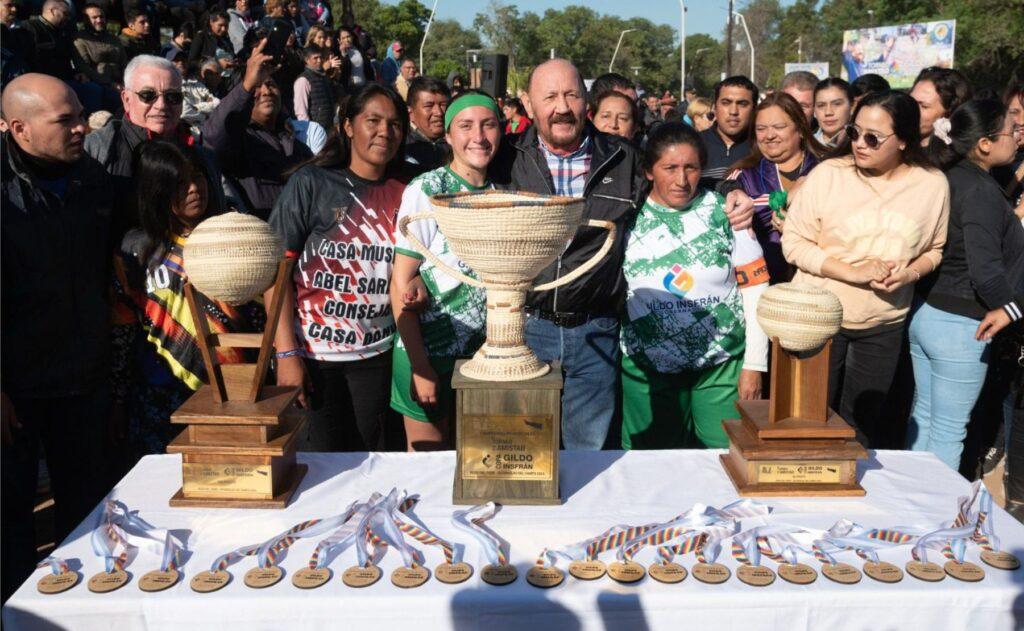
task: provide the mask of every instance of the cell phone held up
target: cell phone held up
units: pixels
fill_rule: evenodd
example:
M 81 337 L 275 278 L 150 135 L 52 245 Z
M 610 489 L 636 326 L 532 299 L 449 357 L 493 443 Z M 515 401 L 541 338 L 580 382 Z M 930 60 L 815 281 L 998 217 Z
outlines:
M 273 60 L 273 64 L 281 64 L 283 60 L 285 51 L 290 37 L 294 36 L 294 29 L 292 25 L 283 20 L 275 20 L 271 26 L 267 38 L 267 42 L 263 50 L 264 54 L 270 56 Z

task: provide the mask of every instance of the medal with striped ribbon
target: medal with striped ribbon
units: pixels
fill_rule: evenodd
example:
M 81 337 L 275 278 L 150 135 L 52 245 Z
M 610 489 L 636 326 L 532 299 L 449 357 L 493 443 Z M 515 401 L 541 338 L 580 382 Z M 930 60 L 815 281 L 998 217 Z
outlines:
M 374 493 L 367 502 L 355 503 L 346 510 L 346 518 L 343 523 L 324 539 L 319 542 L 311 555 L 306 567 L 296 571 L 292 576 L 293 585 L 302 589 L 314 589 L 327 583 L 332 578 L 332 573 L 328 566 L 333 552 L 342 550 L 358 540 L 362 534 L 362 529 L 365 525 L 364 519 L 371 509 L 383 497 L 378 493 Z
M 80 579 L 79 574 L 71 570 L 64 559 L 54 556 L 50 556 L 37 564 L 36 568 L 49 567 L 51 571 L 37 582 L 37 590 L 43 594 L 55 594 L 64 592 L 76 586 Z
M 481 569 L 481 577 L 486 583 L 498 586 L 510 584 L 517 579 L 517 569 L 508 562 L 507 544 L 483 524 L 492 518 L 500 508 L 493 501 L 488 503 L 452 513 L 451 521 L 456 527 L 468 533 L 478 541 L 488 563 Z
M 128 541 L 127 536 L 119 524 L 115 503 L 109 500 L 104 503 L 104 508 L 101 513 L 98 526 L 93 530 L 91 537 L 91 544 L 96 555 L 104 558 L 105 570 L 91 577 L 88 582 L 88 589 L 95 593 L 106 593 L 118 589 L 126 584 L 129 578 L 125 568 L 130 550 L 134 548 Z

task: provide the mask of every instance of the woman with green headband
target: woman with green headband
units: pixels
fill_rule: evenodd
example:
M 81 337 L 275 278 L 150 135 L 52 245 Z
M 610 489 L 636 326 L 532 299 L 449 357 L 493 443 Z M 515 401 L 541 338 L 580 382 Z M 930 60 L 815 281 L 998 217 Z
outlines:
M 486 300 L 484 290 L 466 285 L 444 273 L 412 248 L 405 237 L 398 233 L 396 237 L 396 253 L 390 288 L 392 305 L 400 338 L 395 348 L 392 378 L 391 408 L 403 414 L 409 452 L 449 448 L 448 421 L 452 400 L 450 384 L 456 359 L 471 356 L 485 339 Z M 445 115 L 446 140 L 453 154 L 449 164 L 414 178 L 404 192 L 398 218 L 432 211 L 429 198 L 434 195 L 493 188 L 487 177 L 488 166 L 497 152 L 501 136 L 498 107 L 492 98 L 479 92 L 466 92 L 450 104 Z M 409 231 L 445 263 L 466 273 L 472 272 L 451 252 L 434 219 L 409 223 Z M 402 309 L 409 302 L 410 284 L 418 273 L 429 293 L 428 306 L 419 314 Z

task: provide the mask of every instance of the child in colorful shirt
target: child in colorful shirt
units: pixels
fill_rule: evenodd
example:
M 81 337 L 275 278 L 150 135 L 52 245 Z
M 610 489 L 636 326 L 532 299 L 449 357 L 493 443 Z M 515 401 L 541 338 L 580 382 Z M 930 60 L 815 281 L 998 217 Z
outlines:
M 768 275 L 761 248 L 748 230 L 734 232 L 724 211 L 723 197 L 697 187 L 706 152 L 696 132 L 680 122 L 661 125 L 649 138 L 644 171 L 654 186 L 632 228 L 627 244 L 623 270 L 628 286 L 626 313 L 621 332 L 623 409 L 622 448 L 676 448 L 693 446 L 695 440 L 706 447 L 726 447 L 728 442 L 720 421 L 733 416 L 735 398 L 759 398 L 761 375 L 767 368 L 767 339 L 754 318 L 757 299 L 767 286 Z

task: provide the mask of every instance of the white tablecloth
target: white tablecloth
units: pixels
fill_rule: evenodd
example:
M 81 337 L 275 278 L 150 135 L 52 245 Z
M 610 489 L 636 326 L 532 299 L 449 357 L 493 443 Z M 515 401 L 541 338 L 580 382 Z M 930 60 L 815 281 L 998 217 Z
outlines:
M 270 537 L 299 521 L 338 514 L 352 501 L 395 486 L 423 496 L 415 514 L 440 535 L 466 544 L 465 559 L 479 571 L 483 560 L 477 543 L 450 525 L 453 452 L 426 454 L 301 454 L 310 469 L 290 507 L 279 511 L 171 509 L 166 502 L 180 484 L 178 456 L 145 457 L 111 493 L 154 525 L 176 530 L 188 538 L 191 554 L 184 566 L 184 579 L 165 593 L 143 593 L 136 585 L 138 577 L 160 565 L 157 554 L 143 550 L 130 565 L 131 584 L 105 595 L 89 593 L 84 581 L 104 567 L 88 544 L 96 513 L 55 550 L 84 575 L 83 582 L 67 593 L 49 596 L 38 594 L 35 583 L 48 570 L 38 569 L 2 609 L 6 631 L 25 629 L 271 630 L 290 629 L 515 629 L 519 631 L 594 629 L 801 629 L 917 629 L 992 630 L 1024 628 L 1024 570 L 1006 572 L 987 567 L 985 580 L 971 584 L 950 578 L 932 585 L 907 576 L 900 584 L 884 585 L 867 578 L 852 586 L 837 585 L 822 576 L 810 586 L 797 586 L 779 580 L 767 588 L 750 587 L 733 578 L 723 585 L 705 585 L 690 577 L 678 585 L 663 585 L 648 578 L 633 586 L 619 585 L 607 577 L 590 583 L 571 579 L 549 591 L 528 586 L 524 575 L 542 548 L 562 546 L 596 534 L 613 524 L 665 520 L 700 502 L 721 506 L 738 498 L 712 451 L 562 453 L 562 507 L 505 506 L 488 525 L 511 543 L 511 559 L 521 572 L 518 582 L 504 587 L 487 586 L 476 574 L 464 585 L 445 585 L 433 579 L 419 589 L 399 590 L 387 578 L 401 560 L 392 549 L 380 563 L 385 575 L 374 586 L 357 590 L 342 585 L 339 574 L 354 563 L 355 551 L 349 548 L 331 563 L 336 579 L 316 590 L 295 589 L 289 578 L 266 590 L 249 589 L 240 578 L 255 563 L 250 557 L 232 566 L 233 582 L 218 593 L 196 594 L 188 587 L 189 577 L 207 568 L 220 553 Z M 827 528 L 843 516 L 869 527 L 934 524 L 953 518 L 956 497 L 967 492 L 969 483 L 928 453 L 878 452 L 861 465 L 866 498 L 765 498 L 775 511 L 765 521 Z M 1004 548 L 1024 558 L 1024 528 L 999 508 L 993 518 Z M 317 540 L 297 542 L 280 565 L 289 573 L 304 567 Z M 882 552 L 882 558 L 903 566 L 909 558 L 908 546 Z M 429 568 L 442 561 L 439 549 L 425 549 Z M 646 565 L 653 560 L 654 550 L 646 549 L 637 558 Z M 851 552 L 839 557 L 859 567 L 862 562 Z M 720 561 L 736 569 L 726 546 Z M 979 563 L 977 547 L 971 545 L 967 557 Z M 758 524 L 758 520 L 745 520 L 744 529 Z M 692 565 L 692 554 L 680 562 Z

